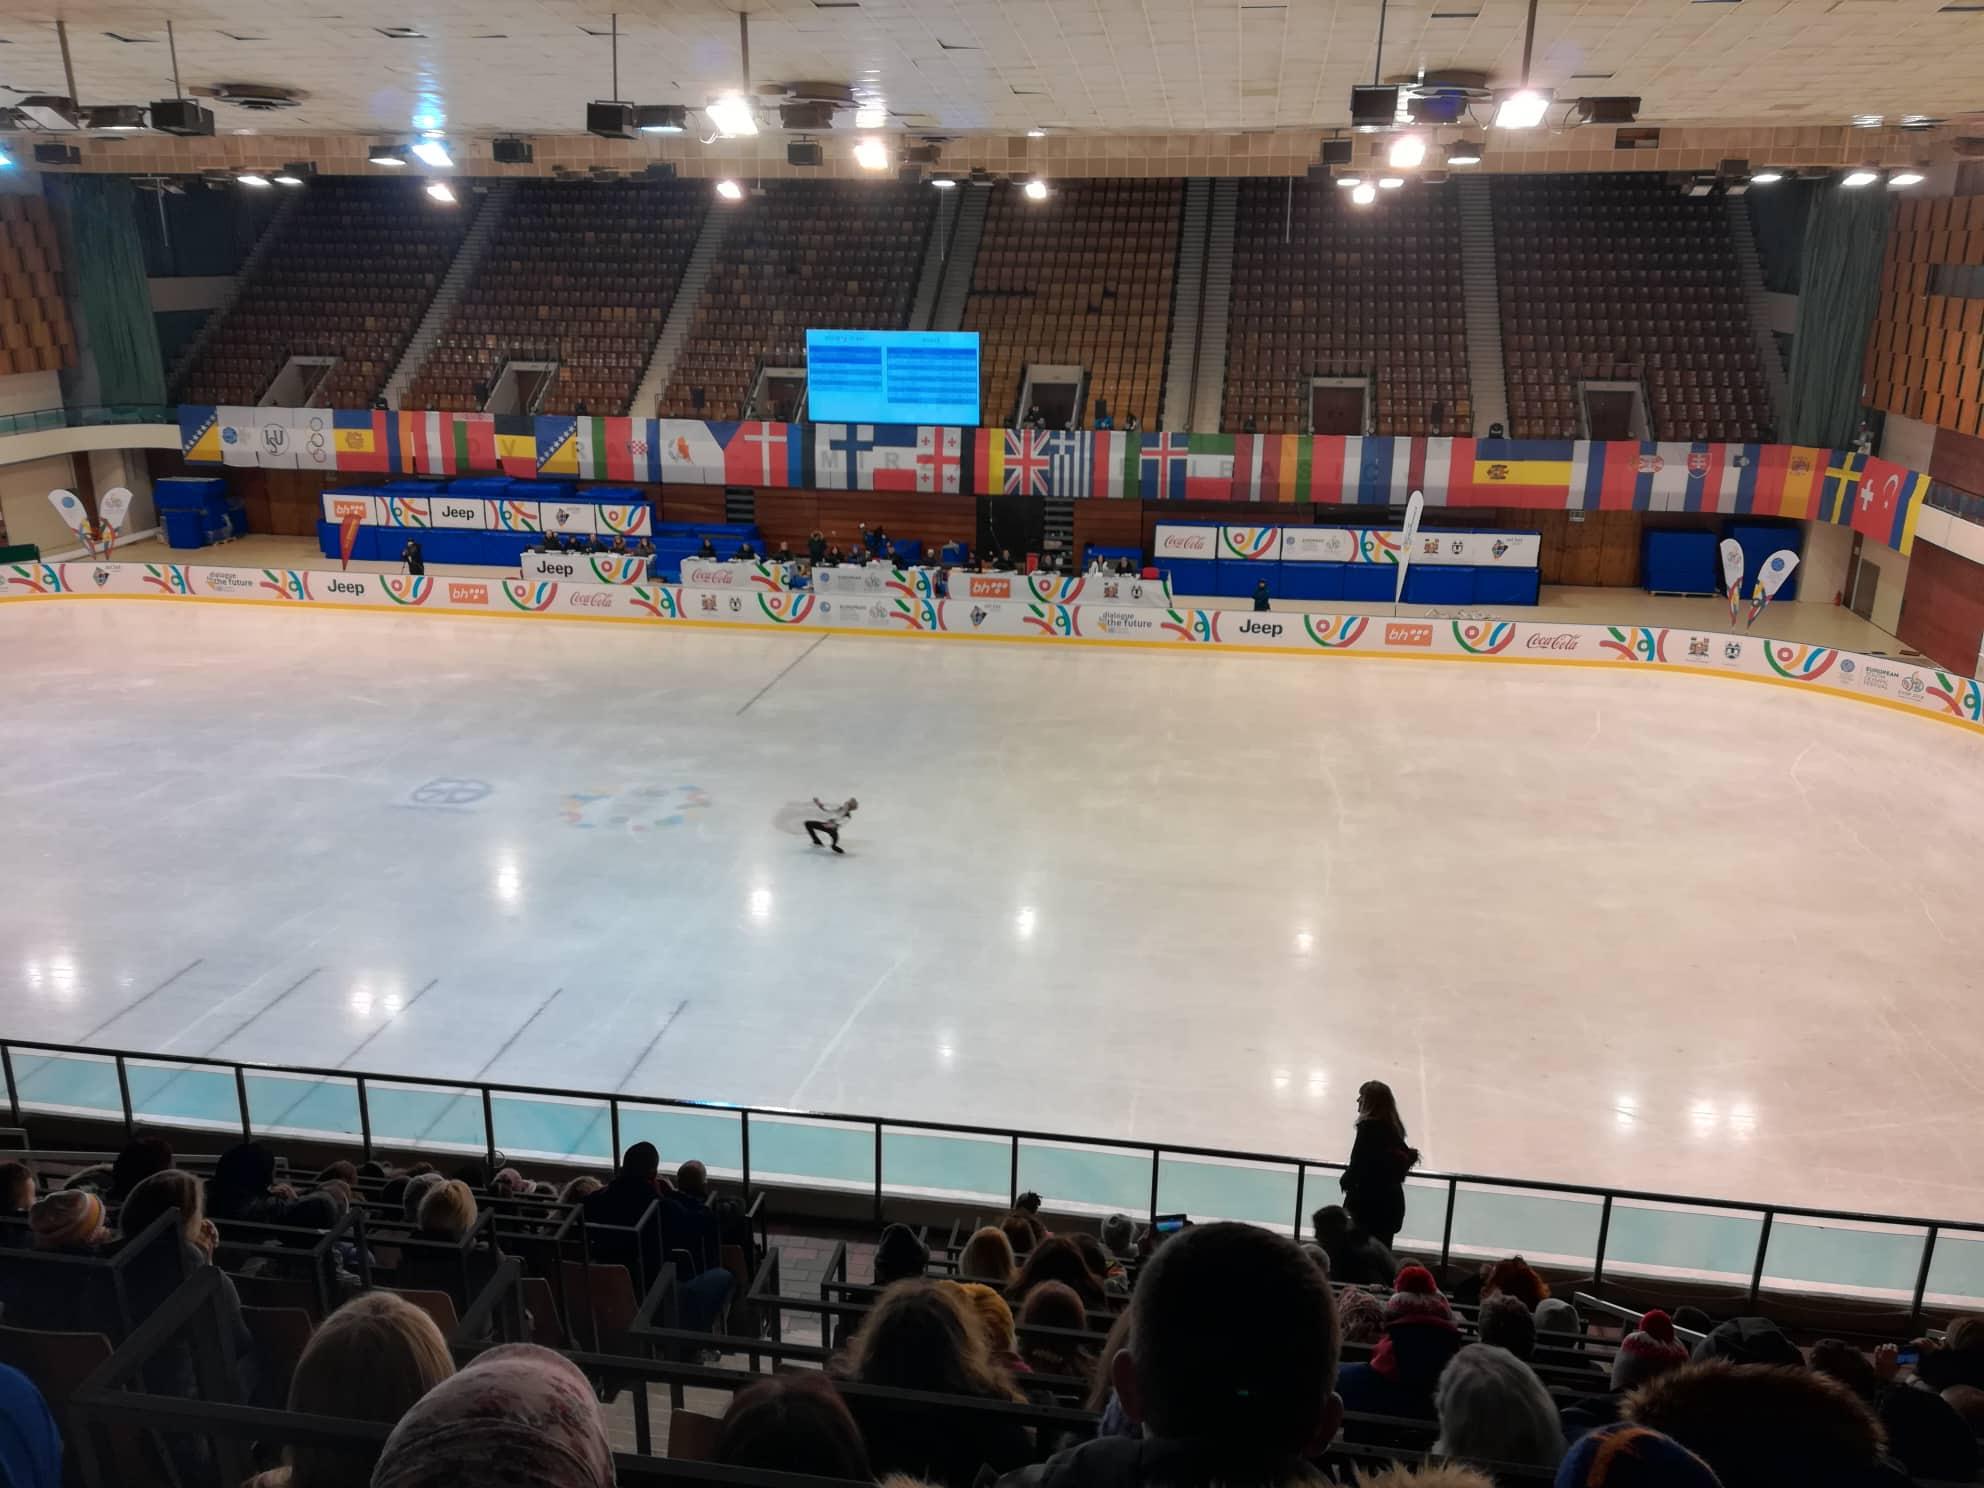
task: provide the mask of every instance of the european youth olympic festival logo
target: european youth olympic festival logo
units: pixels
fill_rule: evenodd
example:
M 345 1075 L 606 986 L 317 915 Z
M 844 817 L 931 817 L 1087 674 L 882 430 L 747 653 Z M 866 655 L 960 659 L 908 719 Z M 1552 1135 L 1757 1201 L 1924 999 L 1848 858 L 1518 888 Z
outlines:
M 542 612 L 548 609 L 555 598 L 558 586 L 553 581 L 533 581 L 518 579 L 505 579 L 502 586 L 506 599 L 514 609 L 524 612 Z
M 498 529 L 503 531 L 534 533 L 542 530 L 538 503 L 498 498 L 493 504 Z
M 1935 675 L 1937 685 L 1929 690 L 1928 696 L 1936 700 L 1952 715 L 1973 723 L 1984 721 L 1984 690 L 1976 680 L 1956 677 L 1938 670 Z
M 1280 529 L 1274 527 L 1221 527 L 1220 532 L 1221 542 L 1231 556 L 1247 560 L 1262 559 L 1273 547 Z
M 38 594 L 62 594 L 68 592 L 61 574 L 54 566 L 42 563 L 8 565 L 6 588 Z
M 427 498 L 412 499 L 396 496 L 385 496 L 388 525 L 409 528 L 425 529 L 431 526 L 430 508 Z
M 1323 616 L 1303 615 L 1303 630 L 1314 645 L 1327 649 L 1348 649 L 1354 647 L 1368 629 L 1369 621 L 1363 616 Z
M 1358 554 L 1356 561 L 1373 564 L 1381 563 L 1398 564 L 1401 542 L 1401 534 L 1371 529 L 1358 531 L 1357 538 Z
M 1023 623 L 1045 635 L 1059 638 L 1080 636 L 1077 611 L 1070 605 L 1055 603 L 1029 603 L 1029 613 L 1023 619 Z
M 939 604 L 930 598 L 900 597 L 893 601 L 893 607 L 889 613 L 889 620 L 903 624 L 909 630 L 923 632 L 947 631 Z
M 929 600 L 934 598 L 934 587 L 931 576 L 927 571 L 907 571 L 898 569 L 892 571 L 891 577 L 884 583 L 884 591 L 909 600 Z
M 1165 633 L 1190 643 L 1218 643 L 1221 639 L 1218 627 L 1219 612 L 1196 609 L 1182 612 L 1174 610 L 1167 611 L 1167 619 L 1160 624 L 1160 629 Z
M 1665 646 L 1669 632 L 1664 629 L 1656 631 L 1647 627 L 1607 627 L 1607 638 L 1599 642 L 1600 650 L 1612 653 L 1615 659 L 1630 662 L 1666 662 Z
M 425 604 L 433 592 L 434 580 L 426 576 L 390 575 L 383 578 L 382 583 L 387 596 L 394 604 L 409 607 L 417 607 Z
M 1512 622 L 1502 621 L 1463 622 L 1450 621 L 1453 638 L 1462 651 L 1470 655 L 1483 656 L 1499 655 L 1511 645 L 1516 635 L 1516 628 Z
M 781 625 L 802 624 L 812 615 L 817 599 L 811 594 L 797 594 L 790 591 L 773 593 L 760 592 L 754 596 L 761 612 L 766 619 Z
M 642 516 L 647 510 L 646 506 L 602 505 L 597 508 L 598 517 L 610 533 L 621 535 L 632 535 L 645 532 L 646 523 Z
M 1084 584 L 1081 577 L 1069 578 L 1054 575 L 1034 574 L 1029 577 L 1029 588 L 1034 598 L 1044 603 L 1057 605 L 1072 603 L 1079 595 Z
M 573 792 L 561 799 L 561 814 L 566 824 L 584 830 L 605 830 L 638 835 L 684 824 L 690 812 L 706 809 L 711 800 L 701 787 L 692 785 L 642 785 L 614 792 Z
M 633 609 L 659 620 L 673 620 L 682 618 L 678 592 L 664 586 L 632 585 L 631 602 Z
M 258 587 L 269 590 L 282 599 L 297 602 L 307 602 L 315 599 L 309 588 L 308 574 L 302 571 L 265 569 L 261 571 L 264 578 Z
M 1839 656 L 1837 649 L 1782 642 L 1770 642 L 1764 648 L 1765 657 L 1772 670 L 1779 676 L 1791 681 L 1810 682 L 1822 676 L 1833 667 Z
M 190 579 L 186 567 L 172 564 L 160 565 L 146 564 L 143 582 L 163 594 L 170 595 L 189 595 L 191 591 Z

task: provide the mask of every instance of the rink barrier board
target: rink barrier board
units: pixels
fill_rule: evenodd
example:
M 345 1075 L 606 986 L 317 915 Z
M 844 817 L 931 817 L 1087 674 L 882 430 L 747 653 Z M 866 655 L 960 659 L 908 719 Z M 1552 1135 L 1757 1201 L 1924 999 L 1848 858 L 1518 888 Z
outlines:
M 835 600 L 802 592 L 719 593 L 658 584 L 608 585 L 302 570 L 75 562 L 0 565 L 0 602 L 100 598 L 320 607 L 346 611 L 516 617 L 868 636 L 890 635 L 1270 655 L 1317 655 L 1587 667 L 1632 667 L 1766 683 L 1858 701 L 1984 730 L 1984 685 L 1936 668 L 1792 641 L 1673 627 L 1575 625 L 1532 621 L 1369 616 L 952 599 L 872 598 Z

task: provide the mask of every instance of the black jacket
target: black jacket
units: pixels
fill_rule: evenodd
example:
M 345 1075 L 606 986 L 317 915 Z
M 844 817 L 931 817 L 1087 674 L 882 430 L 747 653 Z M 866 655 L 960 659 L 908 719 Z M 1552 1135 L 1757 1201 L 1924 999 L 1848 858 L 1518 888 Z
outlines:
M 1199 1488 L 1203 1485 L 1280 1485 L 1321 1479 L 1315 1469 L 1301 1457 L 1258 1457 L 1236 1453 L 1215 1443 L 1189 1440 L 1107 1437 L 1084 1443 L 1001 1479 L 996 1488 Z
M 1405 1214 L 1404 1180 L 1414 1156 L 1402 1147 L 1393 1131 L 1384 1123 L 1368 1119 L 1358 1121 L 1351 1159 L 1340 1180 L 1346 1207 L 1360 1226 L 1386 1243 L 1401 1229 Z

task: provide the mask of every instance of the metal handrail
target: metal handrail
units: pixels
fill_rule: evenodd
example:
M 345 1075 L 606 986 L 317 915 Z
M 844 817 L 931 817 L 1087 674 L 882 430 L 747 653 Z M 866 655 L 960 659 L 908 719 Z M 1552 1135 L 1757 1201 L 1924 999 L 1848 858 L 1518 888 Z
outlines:
M 22 1111 L 16 1053 L 82 1057 L 111 1061 L 116 1068 L 126 1132 L 137 1125 L 125 1062 L 231 1071 L 244 1138 L 253 1131 L 246 1081 L 249 1074 L 324 1080 L 353 1085 L 360 1117 L 362 1149 L 369 1160 L 375 1147 L 368 1102 L 368 1088 L 414 1086 L 477 1097 L 482 1111 L 486 1154 L 493 1160 L 497 1152 L 492 1101 L 496 1095 L 542 1097 L 607 1105 L 614 1148 L 618 1153 L 622 1106 L 699 1111 L 738 1119 L 744 1191 L 752 1189 L 750 1126 L 753 1117 L 813 1121 L 872 1128 L 874 1135 L 873 1197 L 877 1215 L 889 1187 L 883 1170 L 884 1134 L 890 1130 L 990 1138 L 1009 1144 L 1010 1202 L 1018 1198 L 1020 1144 L 1051 1143 L 1147 1155 L 1152 1163 L 1148 1219 L 1157 1216 L 1161 1166 L 1166 1157 L 1241 1162 L 1293 1169 L 1295 1180 L 1294 1231 L 1301 1233 L 1309 1172 L 1341 1172 L 1344 1162 L 1277 1154 L 1026 1129 L 659 1096 L 652 1096 L 297 1065 L 283 1065 L 0 1038 L 0 1074 L 4 1074 L 11 1125 L 19 1125 Z M 1594 1290 L 1602 1284 L 1613 1209 L 1617 1201 L 1729 1211 L 1761 1222 L 1748 1293 L 1752 1306 L 1760 1295 L 1772 1229 L 1777 1218 L 1885 1225 L 1925 1232 L 1911 1304 L 1910 1326 L 1919 1321 L 1937 1243 L 1944 1232 L 1984 1236 L 1984 1222 L 1874 1213 L 1458 1172 L 1420 1171 L 1410 1176 L 1418 1186 L 1444 1186 L 1447 1194 L 1439 1260 L 1445 1266 L 1452 1258 L 1455 1208 L 1462 1188 L 1485 1188 L 1573 1196 L 1602 1205 L 1594 1265 Z
M 82 405 L 25 411 L 0 416 L 0 436 L 72 427 L 144 423 L 177 424 L 177 405 L 129 404 L 106 405 Z

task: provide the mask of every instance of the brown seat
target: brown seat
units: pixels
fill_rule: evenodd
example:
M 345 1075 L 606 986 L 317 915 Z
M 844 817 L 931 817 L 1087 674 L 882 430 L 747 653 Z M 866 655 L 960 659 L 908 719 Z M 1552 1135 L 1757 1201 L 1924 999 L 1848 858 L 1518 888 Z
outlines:
M 244 1323 L 253 1339 L 266 1388 L 266 1398 L 272 1402 L 287 1401 L 297 1363 L 315 1331 L 309 1314 L 301 1308 L 243 1306 L 241 1313 Z
M 63 1479 L 65 1485 L 82 1485 L 82 1452 L 76 1448 L 78 1426 L 71 1419 L 71 1403 L 80 1386 L 112 1356 L 111 1342 L 102 1334 L 34 1330 L 0 1326 L 0 1362 L 19 1370 L 33 1382 L 47 1404 L 65 1440 Z M 156 1465 L 143 1433 L 124 1426 L 101 1431 L 97 1438 L 99 1450 L 107 1453 L 105 1481 L 137 1486 L 168 1483 L 168 1479 Z
M 412 1288 L 382 1288 L 399 1295 L 428 1314 L 445 1336 L 452 1337 L 459 1323 L 459 1315 L 453 1298 L 447 1292 Z
M 673 1460 L 697 1462 L 714 1462 L 721 1425 L 720 1418 L 703 1413 L 675 1408 L 670 1414 L 666 1456 Z

